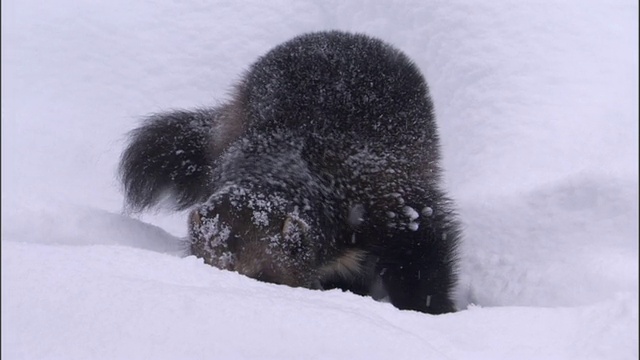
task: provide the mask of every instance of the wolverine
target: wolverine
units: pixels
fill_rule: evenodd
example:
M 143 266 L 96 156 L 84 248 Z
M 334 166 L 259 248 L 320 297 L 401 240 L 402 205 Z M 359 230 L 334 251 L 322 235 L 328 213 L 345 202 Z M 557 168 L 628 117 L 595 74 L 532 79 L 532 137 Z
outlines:
M 280 44 L 261 57 L 243 74 L 226 102 L 209 108 L 169 111 L 148 116 L 140 126 L 131 132 L 118 168 L 128 209 L 136 213 L 170 200 L 175 210 L 188 210 L 189 252 L 215 267 L 236 272 L 261 281 L 311 289 L 339 289 L 388 301 L 398 308 L 437 314 L 455 311 L 453 299 L 461 231 L 453 203 L 444 192 L 441 182 L 439 135 L 428 87 L 418 67 L 401 50 L 368 35 L 334 31 L 307 33 Z

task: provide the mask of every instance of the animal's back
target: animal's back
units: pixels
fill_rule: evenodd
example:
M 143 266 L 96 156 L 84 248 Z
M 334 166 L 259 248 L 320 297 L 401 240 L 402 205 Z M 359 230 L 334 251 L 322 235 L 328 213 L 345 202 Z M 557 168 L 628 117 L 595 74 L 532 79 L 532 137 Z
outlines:
M 284 129 L 308 136 L 323 137 L 355 135 L 354 141 L 365 139 L 385 144 L 390 150 L 401 145 L 417 145 L 436 132 L 432 118 L 432 108 L 426 84 L 418 68 L 400 51 L 381 41 L 364 35 L 334 32 L 308 34 L 297 37 L 276 47 L 258 60 L 249 70 L 240 88 L 247 112 L 247 128 L 263 133 L 278 129 Z

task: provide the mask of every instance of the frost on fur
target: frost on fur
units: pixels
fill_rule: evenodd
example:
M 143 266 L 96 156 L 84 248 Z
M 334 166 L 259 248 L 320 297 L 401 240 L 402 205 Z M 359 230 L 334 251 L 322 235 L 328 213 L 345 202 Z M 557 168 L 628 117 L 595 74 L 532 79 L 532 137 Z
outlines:
M 176 210 L 191 207 L 189 230 L 191 253 L 204 259 L 205 263 L 267 282 L 314 289 L 337 288 L 376 298 L 387 298 L 398 308 L 433 313 L 454 311 L 452 293 L 456 280 L 457 246 L 460 234 L 452 203 L 440 188 L 439 141 L 428 87 L 419 70 L 403 53 L 382 41 L 363 35 L 333 31 L 301 35 L 270 50 L 245 72 L 229 103 L 213 110 L 181 111 L 152 116 L 132 134 L 120 166 L 127 202 L 136 211 L 155 205 L 165 194 L 174 201 Z

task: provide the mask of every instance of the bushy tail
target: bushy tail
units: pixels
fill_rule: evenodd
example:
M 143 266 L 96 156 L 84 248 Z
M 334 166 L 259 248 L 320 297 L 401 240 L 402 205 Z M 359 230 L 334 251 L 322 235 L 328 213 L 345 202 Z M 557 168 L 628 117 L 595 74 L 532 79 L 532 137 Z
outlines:
M 219 108 L 193 111 L 178 111 L 156 114 L 147 118 L 141 126 L 130 133 L 128 145 L 121 157 L 119 168 L 120 179 L 123 185 L 127 210 L 137 212 L 156 205 L 166 198 L 172 202 L 175 210 L 182 210 L 204 200 L 209 197 L 212 168 L 214 160 L 213 141 L 213 131 L 220 114 Z

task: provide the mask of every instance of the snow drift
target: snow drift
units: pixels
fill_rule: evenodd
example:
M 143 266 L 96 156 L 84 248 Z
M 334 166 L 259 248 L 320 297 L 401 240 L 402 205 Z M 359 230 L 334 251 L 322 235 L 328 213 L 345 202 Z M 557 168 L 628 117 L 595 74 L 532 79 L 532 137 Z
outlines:
M 638 359 L 638 4 L 631 1 L 512 2 L 387 2 L 293 1 L 259 2 L 193 1 L 166 3 L 118 1 L 91 3 L 23 1 L 2 1 L 2 355 L 12 359 L 57 358 L 167 358 L 303 358 L 584 359 Z M 186 214 L 148 214 L 135 220 L 121 213 L 122 197 L 114 174 L 126 134 L 144 115 L 164 110 L 217 104 L 248 65 L 272 47 L 304 31 L 335 29 L 365 32 L 394 44 L 417 63 L 429 83 L 440 129 L 447 191 L 456 199 L 464 226 L 463 265 L 457 293 L 458 313 L 437 316 L 396 310 L 389 304 L 337 291 L 321 292 L 260 283 L 231 272 L 220 271 L 185 253 Z

